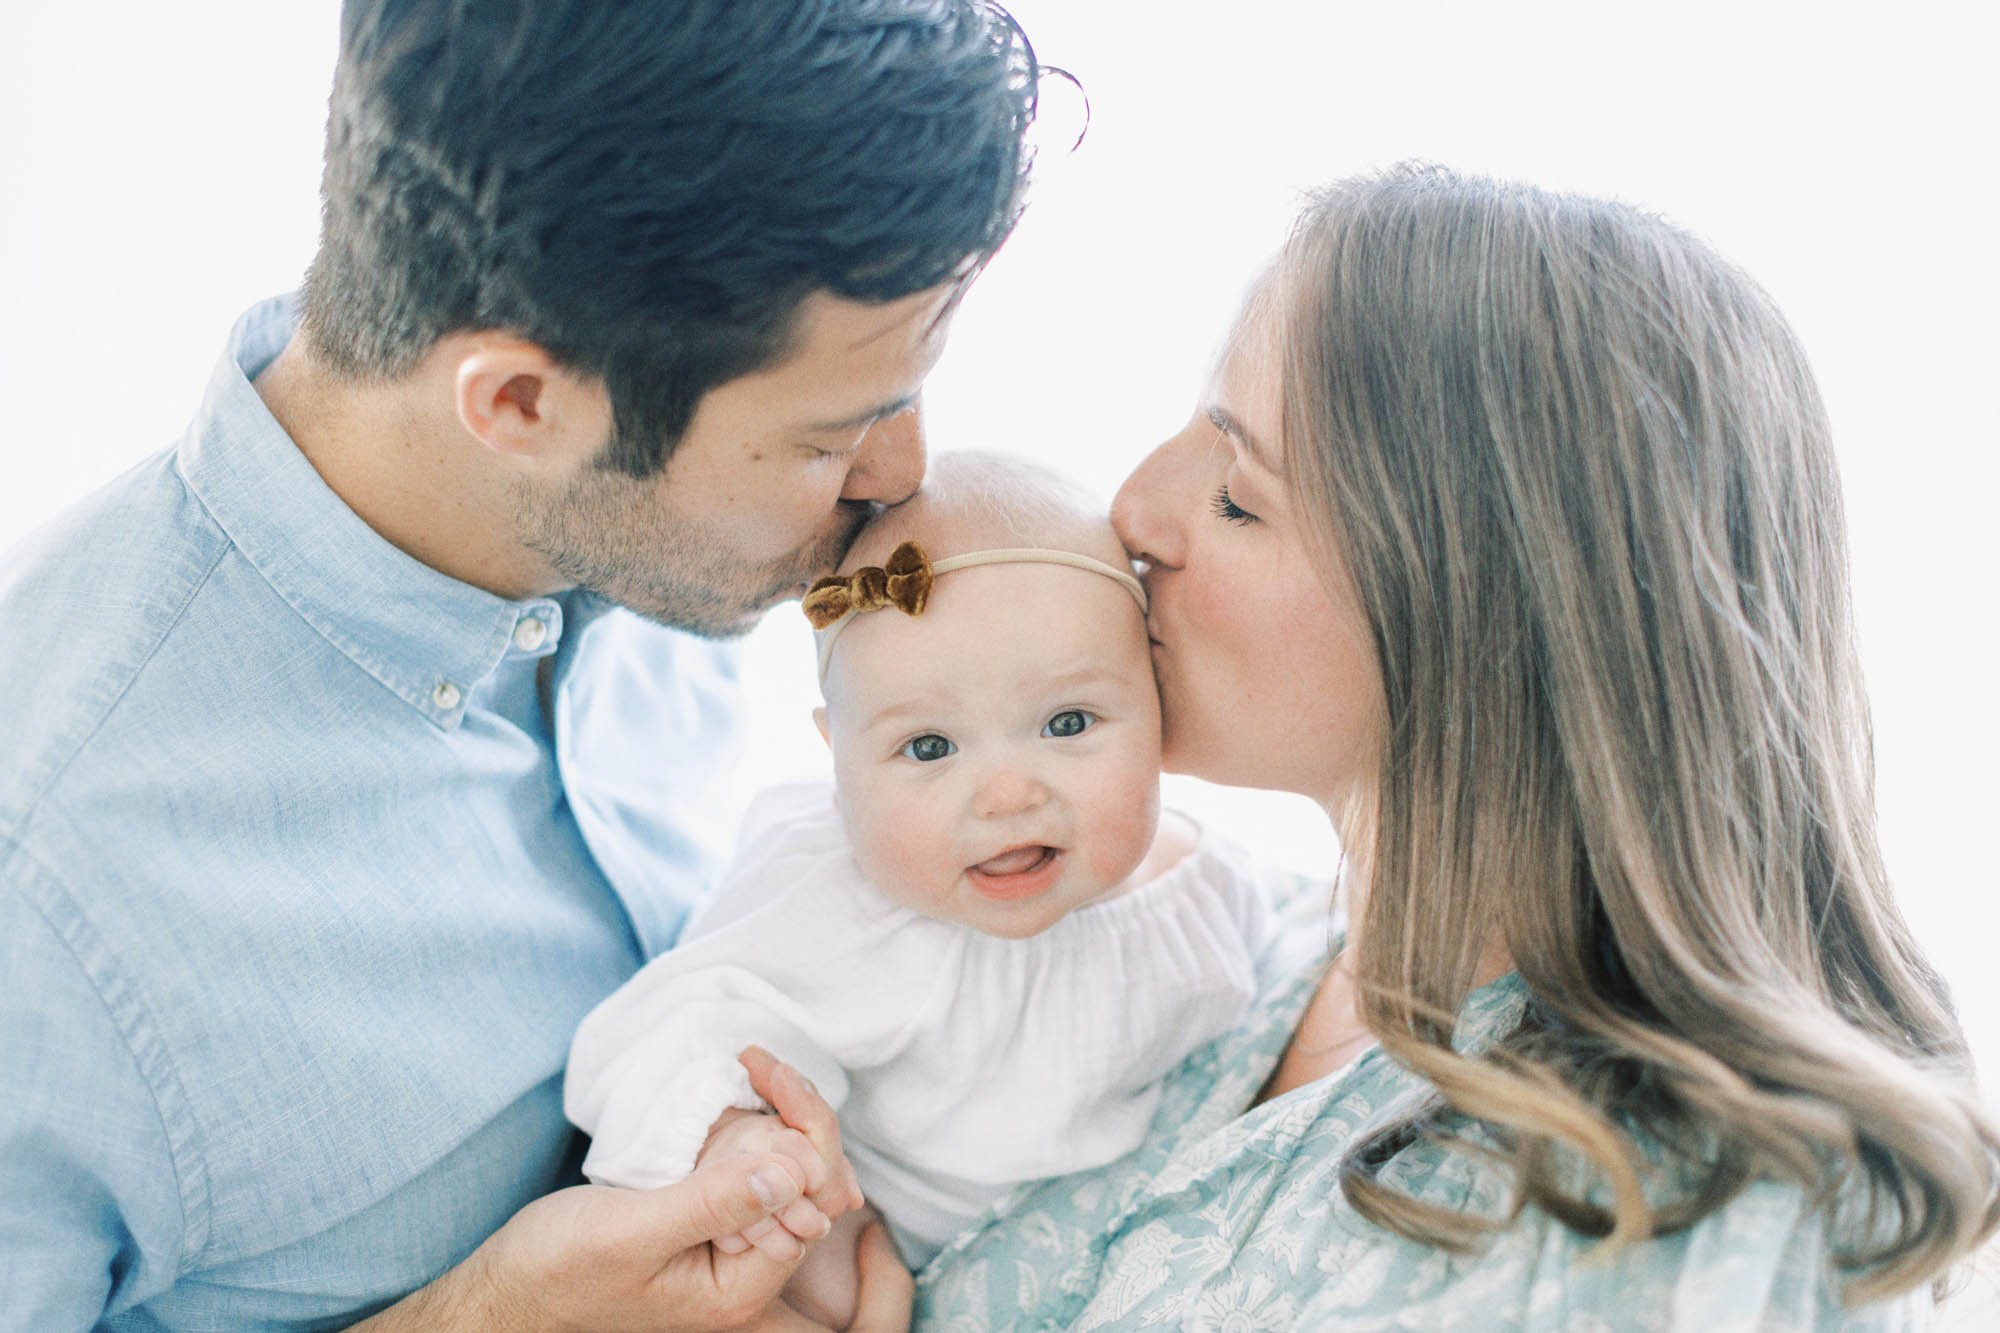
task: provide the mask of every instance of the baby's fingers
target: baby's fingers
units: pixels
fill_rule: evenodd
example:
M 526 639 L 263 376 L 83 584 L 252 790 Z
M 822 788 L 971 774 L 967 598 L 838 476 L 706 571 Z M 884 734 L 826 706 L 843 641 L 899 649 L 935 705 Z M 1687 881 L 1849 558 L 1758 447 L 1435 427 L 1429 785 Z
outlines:
M 792 1264 L 804 1254 L 804 1244 L 773 1217 L 768 1217 L 754 1224 L 743 1233 L 764 1256 L 780 1264 Z
M 807 1243 L 824 1238 L 832 1229 L 832 1223 L 828 1216 L 809 1199 L 800 1198 L 775 1214 L 776 1219 L 788 1231 L 799 1240 Z
M 784 1154 L 797 1163 L 805 1181 L 808 1196 L 814 1196 L 825 1190 L 837 1177 L 832 1165 L 824 1158 L 815 1143 L 805 1135 L 795 1130 L 785 1129 L 773 1136 L 766 1150 Z M 845 1168 L 845 1158 L 839 1158 L 839 1165 Z
M 832 1216 L 859 1208 L 866 1202 L 860 1188 L 855 1170 L 843 1157 L 839 1170 L 834 1173 L 827 1188 L 810 1196 L 815 1204 Z
M 712 1243 L 719 1252 L 734 1255 L 746 1252 L 755 1245 L 757 1239 L 780 1227 L 802 1242 L 811 1242 L 822 1238 L 830 1232 L 832 1224 L 820 1210 L 802 1197 L 744 1232 L 717 1238 Z

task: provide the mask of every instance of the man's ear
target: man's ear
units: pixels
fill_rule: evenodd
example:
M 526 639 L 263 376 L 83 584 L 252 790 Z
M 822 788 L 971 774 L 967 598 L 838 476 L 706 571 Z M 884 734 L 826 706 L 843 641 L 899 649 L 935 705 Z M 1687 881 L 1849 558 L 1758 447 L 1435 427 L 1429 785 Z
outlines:
M 830 747 L 830 739 L 827 710 L 823 705 L 813 709 L 812 715 L 814 723 L 823 741 Z
M 565 459 L 576 452 L 595 453 L 609 437 L 609 402 L 601 382 L 579 377 L 559 366 L 540 345 L 521 339 L 481 333 L 470 338 L 456 362 L 454 380 L 455 412 L 467 431 L 495 453 L 526 460 Z

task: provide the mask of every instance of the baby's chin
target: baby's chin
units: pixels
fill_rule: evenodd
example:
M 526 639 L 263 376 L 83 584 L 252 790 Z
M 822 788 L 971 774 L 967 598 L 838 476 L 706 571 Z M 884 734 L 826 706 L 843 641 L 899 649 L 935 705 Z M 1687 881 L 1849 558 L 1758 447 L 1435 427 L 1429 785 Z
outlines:
M 1047 932 L 1071 915 L 1123 895 L 1145 881 L 1137 875 L 1139 867 L 1135 865 L 1108 885 L 1102 877 L 1095 880 L 1098 887 L 1078 893 L 1074 886 L 1065 886 L 1067 891 L 1051 890 L 1051 900 L 1038 900 L 1016 905 L 1023 910 L 988 914 L 977 920 L 966 920 L 961 923 L 997 938 L 1027 939 Z
M 1033 938 L 1046 933 L 1070 913 L 1064 912 L 1052 918 L 1039 917 L 1033 921 L 1023 920 L 1015 922 L 961 922 L 965 927 L 995 938 L 1019 941 Z

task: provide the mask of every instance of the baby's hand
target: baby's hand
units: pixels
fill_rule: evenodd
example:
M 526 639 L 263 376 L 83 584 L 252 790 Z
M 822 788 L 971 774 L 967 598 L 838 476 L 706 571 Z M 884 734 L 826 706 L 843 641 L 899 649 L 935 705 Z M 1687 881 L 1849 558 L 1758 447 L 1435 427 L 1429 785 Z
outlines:
M 834 1213 L 824 1212 L 814 1196 L 823 1198 L 834 1173 L 804 1134 L 787 1127 L 777 1114 L 731 1108 L 719 1116 L 697 1158 L 697 1165 L 736 1156 L 762 1157 L 774 1153 L 789 1156 L 798 1163 L 806 1183 L 806 1193 L 784 1209 L 739 1234 L 714 1240 L 716 1249 L 734 1255 L 755 1246 L 775 1261 L 788 1264 L 801 1256 L 805 1243 L 821 1239 L 831 1230 Z

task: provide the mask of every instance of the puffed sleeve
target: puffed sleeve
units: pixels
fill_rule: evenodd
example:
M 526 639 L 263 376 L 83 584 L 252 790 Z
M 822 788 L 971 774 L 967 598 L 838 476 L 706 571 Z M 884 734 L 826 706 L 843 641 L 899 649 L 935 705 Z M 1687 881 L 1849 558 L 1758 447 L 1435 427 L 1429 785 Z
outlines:
M 182 1182 L 160 1108 L 121 1017 L 129 1002 L 93 951 L 86 926 L 65 908 L 68 899 L 18 853 L 0 879 L 0 1072 L 0 1274 L 0 1328 L 49 1332 L 92 1328 L 105 1318 L 162 1292 L 173 1282 L 184 1241 Z
M 584 1020 L 573 1043 L 565 1080 L 565 1114 L 593 1139 L 583 1170 L 594 1183 L 653 1189 L 687 1177 L 716 1119 L 728 1108 L 763 1109 L 736 1057 L 747 1045 L 760 1045 L 806 1074 L 836 1111 L 846 1100 L 847 1080 L 840 1061 L 821 1039 L 820 1027 L 783 987 L 747 965 L 714 961 L 690 968 L 683 957 L 671 953 L 658 958 Z M 837 1026 L 839 1017 L 821 1008 L 816 1016 Z
M 806 1075 L 836 1111 L 848 1098 L 849 1070 L 880 1065 L 905 1037 L 917 1007 L 909 987 L 928 987 L 921 949 L 911 937 L 928 926 L 862 886 L 831 819 L 830 801 L 812 818 L 766 820 L 773 807 L 765 801 L 746 824 L 745 851 L 718 889 L 715 900 L 674 950 L 657 957 L 584 1019 L 573 1041 L 565 1077 L 565 1112 L 592 1140 L 584 1173 L 598 1183 L 651 1189 L 686 1177 L 718 1116 L 731 1107 L 762 1109 L 736 1056 L 745 1046 L 759 1044 Z

